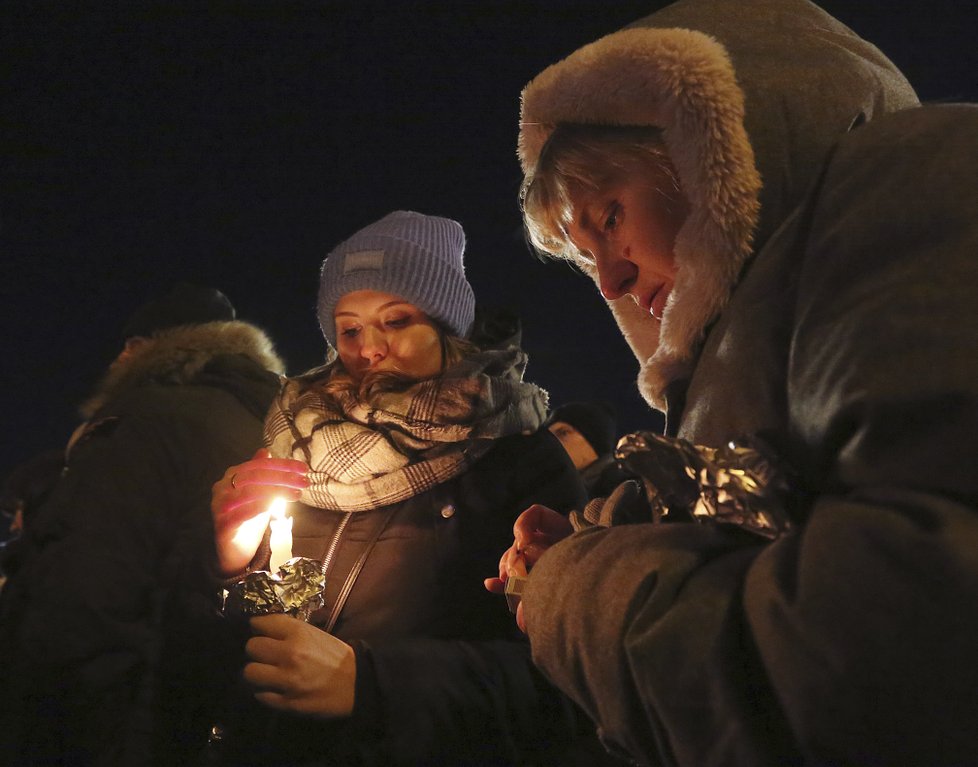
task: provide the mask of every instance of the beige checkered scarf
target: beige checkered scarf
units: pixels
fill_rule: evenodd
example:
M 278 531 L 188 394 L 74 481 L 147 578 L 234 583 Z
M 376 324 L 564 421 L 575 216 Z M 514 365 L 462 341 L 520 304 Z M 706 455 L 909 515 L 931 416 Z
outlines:
M 522 380 L 527 356 L 516 347 L 481 352 L 452 366 L 439 378 L 410 383 L 396 391 L 380 393 L 364 404 L 351 395 L 340 395 L 336 403 L 322 396 L 320 386 L 310 385 L 310 380 L 325 381 L 329 371 L 285 382 L 265 421 L 265 440 L 273 456 L 304 460 L 310 467 L 310 485 L 302 494 L 301 501 L 314 507 L 346 511 L 371 510 L 415 496 L 462 473 L 490 448 L 495 438 L 539 429 L 547 413 L 547 392 Z

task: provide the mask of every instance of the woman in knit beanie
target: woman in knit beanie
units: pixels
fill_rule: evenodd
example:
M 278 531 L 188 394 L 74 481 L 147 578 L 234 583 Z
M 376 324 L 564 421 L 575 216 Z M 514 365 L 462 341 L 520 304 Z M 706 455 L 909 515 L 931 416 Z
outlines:
M 222 575 L 230 580 L 269 566 L 268 506 L 276 496 L 292 500 L 293 554 L 318 560 L 326 577 L 322 607 L 304 621 L 281 614 L 251 619 L 244 678 L 258 705 L 224 725 L 230 763 L 405 764 L 574 764 L 573 752 L 597 745 L 575 709 L 534 671 L 527 645 L 515 631 L 505 601 L 483 590 L 481 575 L 509 540 L 515 518 L 532 503 L 544 503 L 566 512 L 583 504 L 583 491 L 572 464 L 542 424 L 546 415 L 547 393 L 521 379 L 527 356 L 515 345 L 481 348 L 470 340 L 476 301 L 463 269 L 464 233 L 457 221 L 400 210 L 363 229 L 333 249 L 322 265 L 317 315 L 333 359 L 325 366 L 285 381 L 265 423 L 268 450 L 229 470 L 215 487 L 212 506 Z M 278 712 L 274 730 L 254 724 L 268 717 L 270 708 Z

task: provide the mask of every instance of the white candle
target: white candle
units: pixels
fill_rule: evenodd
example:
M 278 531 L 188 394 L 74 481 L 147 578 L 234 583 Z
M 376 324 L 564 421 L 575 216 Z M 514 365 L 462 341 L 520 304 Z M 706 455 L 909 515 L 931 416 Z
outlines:
M 276 498 L 269 507 L 271 532 L 270 539 L 271 552 L 270 565 L 270 570 L 273 574 L 278 572 L 279 568 L 292 557 L 292 518 L 285 515 L 286 501 L 281 498 Z

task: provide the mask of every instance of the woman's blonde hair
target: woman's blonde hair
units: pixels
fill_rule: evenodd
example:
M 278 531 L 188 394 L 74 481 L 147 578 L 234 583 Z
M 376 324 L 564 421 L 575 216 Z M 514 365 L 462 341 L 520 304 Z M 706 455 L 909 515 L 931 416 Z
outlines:
M 536 166 L 525 178 L 521 188 L 520 200 L 527 240 L 533 249 L 543 257 L 554 257 L 578 262 L 582 256 L 569 238 L 567 227 L 572 220 L 574 195 L 583 191 L 598 191 L 620 180 L 639 163 L 673 184 L 672 188 L 661 190 L 666 199 L 674 199 L 680 190 L 679 181 L 666 150 L 660 129 L 649 126 L 620 126 L 564 123 L 557 126 L 541 150 Z

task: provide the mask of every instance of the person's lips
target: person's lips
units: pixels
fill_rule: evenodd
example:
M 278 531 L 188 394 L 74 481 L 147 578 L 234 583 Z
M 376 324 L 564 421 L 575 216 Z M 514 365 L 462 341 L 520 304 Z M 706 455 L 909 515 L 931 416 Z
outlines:
M 662 316 L 671 288 L 669 284 L 665 283 L 661 283 L 648 293 L 641 296 L 635 295 L 636 303 L 644 310 L 657 320 L 661 320 Z
M 652 303 L 655 297 L 655 291 L 643 295 L 633 294 L 633 297 L 637 305 L 645 312 L 651 312 Z
M 649 310 L 650 314 L 655 318 L 661 320 L 664 312 L 669 295 L 672 289 L 667 283 L 659 286 L 653 294 L 650 301 Z

